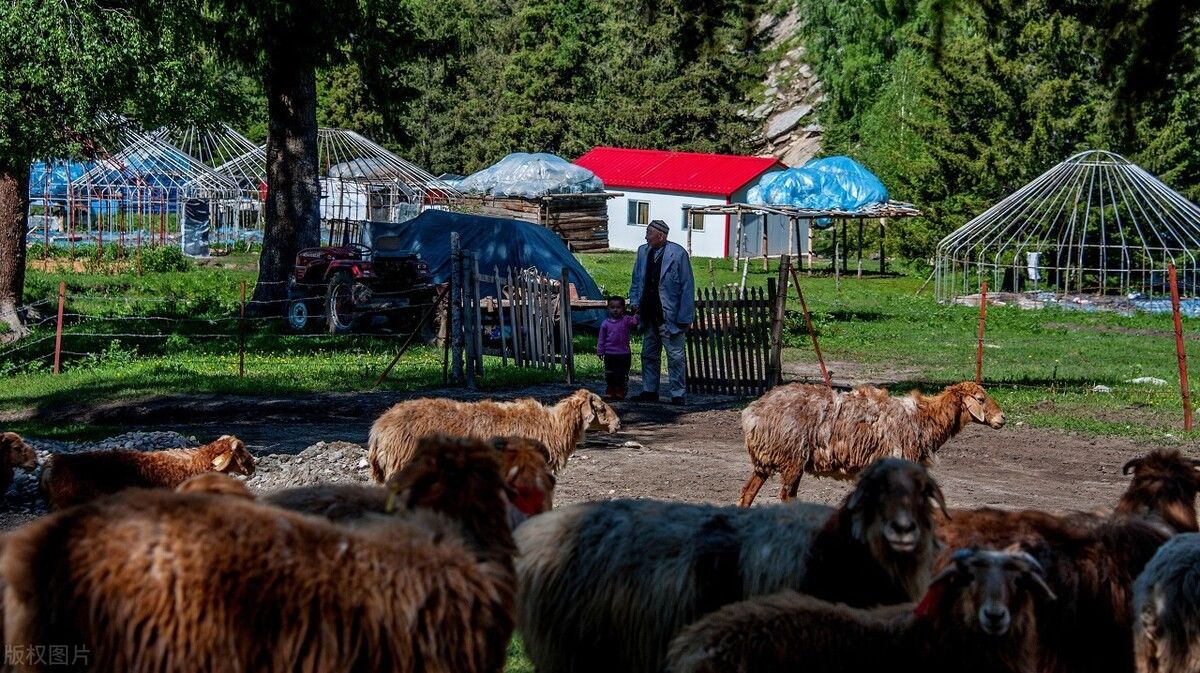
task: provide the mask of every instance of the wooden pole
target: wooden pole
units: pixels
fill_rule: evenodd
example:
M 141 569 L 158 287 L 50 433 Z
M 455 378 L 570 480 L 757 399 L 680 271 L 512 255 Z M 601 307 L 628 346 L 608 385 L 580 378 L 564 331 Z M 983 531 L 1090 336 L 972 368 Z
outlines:
M 771 342 L 771 352 L 769 366 L 767 374 L 767 387 L 771 388 L 781 383 L 782 365 L 781 361 L 782 333 L 783 323 L 785 316 L 786 293 L 788 280 L 787 271 L 790 261 L 788 255 L 781 255 L 777 292 L 771 299 L 775 300 L 772 309 Z M 768 278 L 768 287 L 772 290 L 776 289 L 771 281 L 776 280 Z
M 713 258 L 709 258 L 708 264 L 709 278 L 709 286 L 715 288 L 715 266 Z
M 986 279 L 981 282 L 980 307 L 980 312 L 978 324 L 975 382 L 982 385 L 982 372 L 986 315 L 987 295 L 987 286 Z
M 573 385 L 575 381 L 575 373 L 573 363 L 573 333 L 572 317 L 569 290 L 569 277 L 567 267 L 563 266 L 561 270 L 560 295 L 561 306 L 559 319 L 561 334 L 560 354 L 568 385 Z
M 433 303 L 424 313 L 414 331 L 410 333 L 392 360 L 374 382 L 373 387 L 378 387 L 384 380 L 424 327 L 430 317 L 437 312 L 441 305 L 445 294 L 440 287 Z
M 498 268 L 495 264 L 493 268 L 496 293 L 496 306 L 499 324 L 499 331 L 501 346 L 502 366 L 507 366 L 508 352 L 507 341 L 505 337 L 505 326 L 503 302 L 504 292 Z
M 735 274 L 738 270 L 743 246 L 743 222 L 740 208 L 735 214 L 735 232 L 734 268 Z
M 687 251 L 690 257 L 693 253 L 692 246 L 692 236 L 691 213 L 692 212 L 690 207 L 686 207 L 683 209 L 684 219 L 684 224 L 686 232 Z
M 858 221 L 858 234 L 857 257 L 857 277 L 862 278 L 862 257 L 864 237 L 864 224 L 863 219 L 859 218 Z
M 840 293 L 839 248 L 839 240 L 837 226 L 835 222 L 831 228 L 834 244 L 833 249 L 832 264 L 835 277 L 835 291 Z
M 471 306 L 473 299 L 477 294 L 477 280 L 472 272 L 473 266 L 473 255 L 469 257 L 467 252 L 462 252 L 462 261 L 461 268 L 463 280 L 462 284 L 463 292 L 463 317 L 462 321 L 464 326 L 465 362 L 466 385 L 473 390 L 476 386 L 476 376 L 478 372 L 477 358 L 478 356 L 477 347 L 480 331 L 476 314 L 477 305 Z
M 808 332 L 809 332 L 816 356 L 818 360 L 825 383 L 828 388 L 832 389 L 831 379 L 823 359 L 823 356 L 819 347 L 818 341 L 798 278 L 797 270 L 793 267 L 791 270 L 791 275 L 803 312 Z
M 767 218 L 765 215 L 761 217 L 762 239 L 763 268 L 765 272 L 769 271 L 769 242 L 768 233 Z
M 241 298 L 239 328 L 239 376 L 244 378 L 245 372 L 245 367 L 244 363 L 245 357 L 245 347 L 246 325 L 245 317 L 246 303 L 246 283 L 243 279 L 241 282 Z
M 815 260 L 814 241 L 814 221 L 810 218 L 806 220 L 807 242 L 807 270 L 810 277 L 813 272 Z
M 65 281 L 61 281 L 59 289 L 55 347 L 53 370 L 54 375 L 59 375 L 61 371 L 61 351 L 63 328 L 63 323 L 65 300 Z
M 793 247 L 795 243 L 798 243 L 798 238 L 796 234 L 795 228 L 791 226 L 794 221 L 790 219 L 785 225 L 787 228 L 787 254 L 791 255 L 795 254 L 797 259 L 799 258 L 799 250 L 793 251 Z M 767 219 L 764 215 L 764 220 Z
M 470 270 L 472 278 L 471 285 L 473 292 L 474 309 L 472 319 L 474 334 L 474 358 L 475 374 L 483 376 L 483 342 L 480 282 L 479 277 L 478 256 L 472 253 L 472 265 Z
M 464 296 L 462 284 L 463 278 L 462 258 L 460 237 L 458 232 L 451 232 L 451 259 L 452 265 L 450 298 L 451 328 L 450 339 L 452 355 L 451 362 L 451 378 L 455 384 L 461 384 L 463 380 L 463 345 L 464 347 L 462 297 Z
M 1176 268 L 1172 262 L 1168 267 L 1171 292 L 1172 306 L 1181 392 L 1184 411 L 1184 429 L 1188 431 L 1192 430 L 1192 410 L 1190 402 L 1190 392 L 1187 374 L 1186 352 L 1184 346 L 1180 308 L 1180 297 L 1177 283 Z
M 885 240 L 885 226 L 886 218 L 880 218 L 879 223 L 879 267 L 881 275 L 886 273 L 886 261 L 884 244 Z
M 848 273 L 848 261 L 849 255 L 847 231 L 848 224 L 846 220 L 842 218 L 841 223 L 841 267 L 842 273 Z

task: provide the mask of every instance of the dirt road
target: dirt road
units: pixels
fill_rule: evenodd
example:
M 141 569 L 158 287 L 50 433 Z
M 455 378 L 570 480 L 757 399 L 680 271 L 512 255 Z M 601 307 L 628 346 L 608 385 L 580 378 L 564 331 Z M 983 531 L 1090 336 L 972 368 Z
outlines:
M 624 402 L 616 405 L 624 426 L 617 435 L 591 435 L 561 475 L 556 503 L 623 497 L 635 497 L 732 504 L 749 472 L 740 426 L 740 406 L 727 399 L 698 397 L 685 408 Z M 1031 429 L 1012 422 L 1000 431 L 973 425 L 943 447 L 933 468 L 952 507 L 990 506 L 1058 510 L 1111 508 L 1128 481 L 1119 471 L 1124 462 L 1154 446 L 1123 439 Z M 388 393 L 312 395 L 291 399 L 220 397 L 160 397 L 90 409 L 91 421 L 133 429 L 175 430 L 202 440 L 230 432 L 244 439 L 256 455 L 294 454 L 320 441 L 365 442 L 370 423 L 384 409 L 405 395 Z M 800 485 L 800 498 L 833 504 L 850 488 L 849 482 L 805 477 Z M 546 385 L 525 392 L 544 401 L 553 401 L 572 390 L 564 385 Z M 759 495 L 758 503 L 775 502 L 779 483 L 772 479 Z M 469 399 L 483 396 L 458 390 L 425 392 Z M 1200 446 L 1184 446 L 1189 455 L 1200 456 Z

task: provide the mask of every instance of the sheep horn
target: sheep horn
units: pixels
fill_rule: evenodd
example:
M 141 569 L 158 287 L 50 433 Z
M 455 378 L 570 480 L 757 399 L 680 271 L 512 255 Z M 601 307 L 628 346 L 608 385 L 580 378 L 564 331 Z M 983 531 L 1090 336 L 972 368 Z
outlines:
M 951 518 L 946 505 L 944 495 L 940 486 L 936 481 L 930 479 L 929 484 L 930 494 L 939 507 L 942 513 L 947 520 L 951 519 Z
M 1122 469 L 1123 476 L 1130 474 L 1130 471 L 1137 468 L 1142 463 L 1142 458 L 1134 458 L 1125 463 Z
M 1043 567 L 1039 561 L 1026 551 L 1016 552 L 1011 554 L 1022 566 L 1022 571 L 1023 575 L 1032 580 L 1044 593 L 1049 600 L 1056 600 L 1057 598 L 1055 594 L 1046 581 L 1044 576 L 1045 572 Z
M 961 572 L 968 559 L 975 554 L 977 550 L 973 548 L 963 548 L 953 552 L 949 564 L 930 580 L 930 586 L 943 582 L 956 576 Z

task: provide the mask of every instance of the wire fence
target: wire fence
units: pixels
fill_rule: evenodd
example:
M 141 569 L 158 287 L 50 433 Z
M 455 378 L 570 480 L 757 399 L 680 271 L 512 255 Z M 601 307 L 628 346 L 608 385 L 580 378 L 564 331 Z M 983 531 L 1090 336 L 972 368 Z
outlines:
M 244 284 L 235 308 L 208 309 L 208 314 L 187 315 L 189 300 L 183 297 L 144 297 L 112 296 L 94 292 L 68 293 L 61 286 L 59 302 L 47 298 L 17 308 L 18 313 L 26 317 L 25 332 L 20 338 L 0 343 L 0 373 L 39 372 L 51 367 L 55 374 L 108 357 L 167 356 L 183 351 L 200 351 L 209 355 L 237 356 L 240 374 L 244 376 L 246 355 L 263 355 L 316 353 L 369 351 L 379 357 L 396 352 L 400 345 L 410 343 L 420 325 L 437 325 L 428 319 L 440 307 L 434 296 L 406 302 L 399 313 L 396 308 L 365 307 L 353 309 L 354 333 L 332 334 L 323 307 L 329 305 L 325 297 L 298 297 L 293 293 L 278 299 L 247 301 Z M 299 301 L 312 309 L 300 325 L 285 309 Z M 411 291 L 404 290 L 377 294 L 374 299 L 413 296 Z M 261 283 L 269 290 L 277 290 L 286 283 Z M 211 297 L 198 303 L 213 304 Z

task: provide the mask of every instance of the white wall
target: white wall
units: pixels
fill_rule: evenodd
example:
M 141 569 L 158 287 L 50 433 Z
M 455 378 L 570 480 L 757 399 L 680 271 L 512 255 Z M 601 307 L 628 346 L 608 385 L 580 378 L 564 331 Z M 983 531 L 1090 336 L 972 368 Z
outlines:
M 609 191 L 621 192 L 625 196 L 608 199 L 608 234 L 610 250 L 635 250 L 645 242 L 646 227 L 629 224 L 629 201 L 646 201 L 650 203 L 649 220 L 662 219 L 670 228 L 668 239 L 687 248 L 687 232 L 683 220 L 683 206 L 702 206 L 726 204 L 725 198 L 720 197 L 653 191 L 640 191 L 613 187 Z M 704 231 L 694 230 L 692 234 L 692 257 L 724 257 L 726 241 L 726 215 L 704 215 Z
M 608 237 L 610 250 L 635 250 L 644 243 L 645 227 L 629 224 L 629 204 L 630 200 L 650 202 L 649 220 L 661 219 L 671 227 L 670 240 L 687 247 L 687 232 L 683 223 L 683 206 L 723 205 L 727 201 L 721 197 L 667 192 L 624 189 L 615 187 L 610 190 L 620 192 L 625 196 L 608 199 Z M 702 257 L 717 257 L 734 256 L 737 245 L 736 223 L 733 215 L 705 214 L 705 231 L 692 231 L 691 256 Z M 778 256 L 788 248 L 790 222 L 788 218 L 778 215 L 765 216 L 768 238 L 768 253 Z M 762 255 L 762 224 L 764 216 L 751 217 L 743 215 L 742 256 Z M 791 254 L 798 255 L 807 253 L 808 222 L 801 219 L 799 240 L 792 234 Z M 756 184 L 756 179 L 733 195 L 732 203 L 745 203 L 749 186 Z

